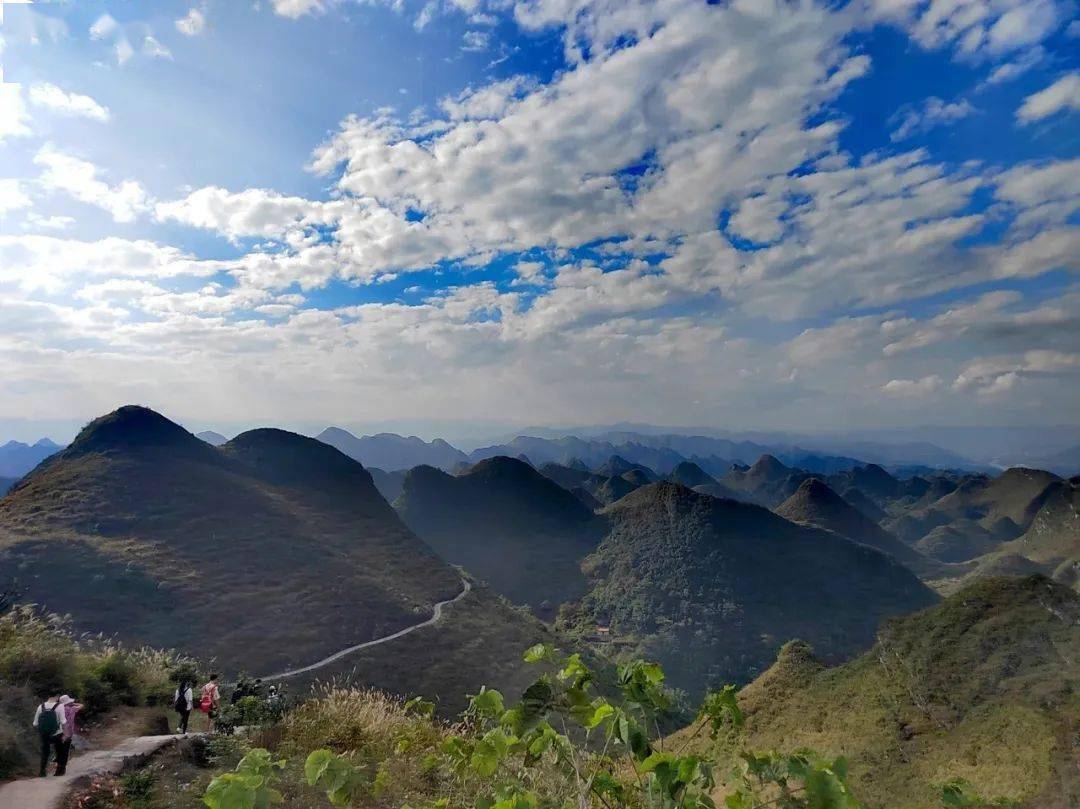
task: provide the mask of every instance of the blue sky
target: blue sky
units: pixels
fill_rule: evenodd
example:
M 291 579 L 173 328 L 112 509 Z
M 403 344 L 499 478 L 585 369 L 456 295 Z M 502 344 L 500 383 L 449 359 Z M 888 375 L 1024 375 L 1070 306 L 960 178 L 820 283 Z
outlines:
M 714 3 L 577 0 L 271 0 L 237 2 L 3 4 L 0 159 L 0 421 L 21 435 L 137 400 L 196 424 L 374 424 L 403 419 L 429 435 L 448 419 L 501 426 L 629 421 L 739 428 L 835 429 L 936 423 L 997 424 L 1075 421 L 1080 406 L 1080 291 L 1076 284 L 1080 73 L 1076 3 L 1041 0 L 1000 2 Z

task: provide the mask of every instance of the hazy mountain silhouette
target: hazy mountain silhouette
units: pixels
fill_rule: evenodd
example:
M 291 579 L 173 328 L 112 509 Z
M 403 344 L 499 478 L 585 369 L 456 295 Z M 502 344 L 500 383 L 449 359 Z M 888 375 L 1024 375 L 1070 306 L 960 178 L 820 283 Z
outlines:
M 447 561 L 462 565 L 511 600 L 538 608 L 581 595 L 586 583 L 579 569 L 579 560 L 594 549 L 602 533 L 603 524 L 579 498 L 519 459 L 504 457 L 485 459 L 456 477 L 429 466 L 416 467 L 407 474 L 396 507 L 406 523 Z
M 196 437 L 213 446 L 220 446 L 228 442 L 229 439 L 219 433 L 212 431 L 204 431 L 202 432 L 196 433 Z
M 390 472 L 374 467 L 366 467 L 371 476 L 376 487 L 380 493 L 388 502 L 392 503 L 400 496 L 407 470 L 399 470 Z
M 830 659 L 837 660 L 870 646 L 880 619 L 924 607 L 937 599 L 907 568 L 878 550 L 819 529 L 796 525 L 765 509 L 748 504 L 713 498 L 673 483 L 661 482 L 638 489 L 601 513 L 610 522 L 609 534 L 583 565 L 593 585 L 580 603 L 566 614 L 566 623 L 585 635 L 597 624 L 607 626 L 621 651 L 638 653 L 664 663 L 672 683 L 697 695 L 711 683 L 745 681 L 770 664 L 782 642 L 795 637 L 812 638 Z
M 348 456 L 368 467 L 374 467 L 391 472 L 410 469 L 420 465 L 428 465 L 451 471 L 457 464 L 468 461 L 468 456 L 440 438 L 427 442 L 417 437 L 406 437 L 389 433 L 358 437 L 340 428 L 329 427 L 317 436 L 318 440 L 335 447 Z
M 61 449 L 59 445 L 47 438 L 43 438 L 31 445 L 16 441 L 10 441 L 0 446 L 0 476 L 17 479 L 31 470 L 43 460 Z

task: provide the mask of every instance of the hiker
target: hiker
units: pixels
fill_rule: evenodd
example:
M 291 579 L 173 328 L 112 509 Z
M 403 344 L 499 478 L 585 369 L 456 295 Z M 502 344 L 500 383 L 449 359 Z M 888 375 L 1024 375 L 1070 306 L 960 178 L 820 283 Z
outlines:
M 77 730 L 76 719 L 78 713 L 84 706 L 69 695 L 65 694 L 59 698 L 59 702 L 63 709 L 64 719 L 62 726 L 63 752 L 62 760 L 59 764 L 61 771 L 65 771 Z
M 216 673 L 212 673 L 207 683 L 202 687 L 200 699 L 200 710 L 207 714 L 212 724 L 216 726 L 216 722 L 219 712 L 221 699 L 220 692 L 217 682 L 218 676 Z
M 63 775 L 65 771 L 66 760 L 64 755 L 63 734 L 64 713 L 63 708 L 59 701 L 59 694 L 51 691 L 52 695 L 46 697 L 38 707 L 35 713 L 32 724 L 38 731 L 41 740 L 40 777 L 46 777 L 50 751 L 54 751 L 57 764 L 55 774 Z
M 179 715 L 180 721 L 177 732 L 184 735 L 187 735 L 190 714 L 193 708 L 193 689 L 191 683 L 186 680 L 182 680 L 179 685 L 174 694 L 174 708 Z

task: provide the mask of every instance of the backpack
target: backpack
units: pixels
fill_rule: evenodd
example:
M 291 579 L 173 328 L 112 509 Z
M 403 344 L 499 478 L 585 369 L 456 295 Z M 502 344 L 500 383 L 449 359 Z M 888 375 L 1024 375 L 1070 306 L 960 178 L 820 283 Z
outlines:
M 174 710 L 180 713 L 184 713 L 188 711 L 188 701 L 186 695 L 186 689 L 182 691 L 178 689 L 176 693 L 176 697 L 174 701 Z
M 59 733 L 61 729 L 59 720 L 55 712 L 55 703 L 52 709 L 46 709 L 45 703 L 42 703 L 38 720 L 38 731 L 41 736 L 49 738 Z

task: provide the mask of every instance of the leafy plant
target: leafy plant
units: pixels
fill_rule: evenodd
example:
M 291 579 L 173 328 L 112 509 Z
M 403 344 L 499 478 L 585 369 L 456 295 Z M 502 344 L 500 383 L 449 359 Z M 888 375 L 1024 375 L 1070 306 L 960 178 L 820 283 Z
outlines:
M 277 773 L 286 766 L 285 760 L 275 760 L 266 749 L 256 748 L 247 753 L 232 772 L 221 774 L 211 781 L 203 797 L 203 802 L 211 809 L 262 809 L 283 802 L 283 796 L 272 785 L 277 779 Z

